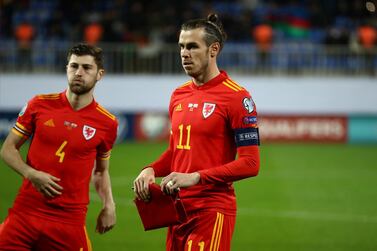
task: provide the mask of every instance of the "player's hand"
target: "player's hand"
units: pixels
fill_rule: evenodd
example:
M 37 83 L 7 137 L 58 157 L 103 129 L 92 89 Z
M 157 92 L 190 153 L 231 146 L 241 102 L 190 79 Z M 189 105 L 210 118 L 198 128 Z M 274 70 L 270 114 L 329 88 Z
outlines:
M 149 201 L 150 198 L 149 185 L 150 184 L 155 182 L 155 177 L 154 170 L 152 167 L 148 167 L 144 169 L 143 169 L 138 176 L 134 181 L 133 186 L 134 192 L 137 198 L 142 200 L 145 201 Z
M 54 197 L 62 194 L 63 187 L 61 187 L 57 182 L 61 181 L 60 180 L 60 179 L 47 173 L 33 169 L 30 169 L 30 170 L 25 177 L 30 180 L 30 181 L 37 190 L 42 194 L 47 197 L 53 198 Z
M 200 174 L 198 172 L 190 173 L 184 173 L 172 172 L 167 176 L 162 179 L 160 184 L 161 188 L 162 191 L 168 194 L 173 194 L 177 192 L 181 188 L 189 187 L 195 185 L 199 182 L 200 178 Z
M 115 205 L 107 207 L 105 207 L 102 209 L 97 219 L 96 232 L 103 234 L 107 232 L 113 228 L 115 226 L 116 222 L 116 218 Z

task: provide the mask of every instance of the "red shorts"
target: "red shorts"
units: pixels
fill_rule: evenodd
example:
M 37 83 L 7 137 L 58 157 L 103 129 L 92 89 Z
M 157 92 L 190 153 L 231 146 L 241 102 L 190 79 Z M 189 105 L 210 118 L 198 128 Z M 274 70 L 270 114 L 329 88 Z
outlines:
M 229 251 L 231 243 L 232 236 L 234 229 L 236 217 L 232 215 L 227 215 L 217 212 L 201 212 L 190 215 L 188 221 L 183 224 L 169 227 L 167 236 L 166 247 L 166 251 Z
M 69 250 L 86 251 L 91 251 L 91 245 L 84 226 L 73 225 L 47 220 L 39 217 L 17 213 L 10 212 L 8 216 L 0 226 L 0 251 L 11 251 L 9 250 L 26 251 L 34 250 L 41 251 L 65 251 Z

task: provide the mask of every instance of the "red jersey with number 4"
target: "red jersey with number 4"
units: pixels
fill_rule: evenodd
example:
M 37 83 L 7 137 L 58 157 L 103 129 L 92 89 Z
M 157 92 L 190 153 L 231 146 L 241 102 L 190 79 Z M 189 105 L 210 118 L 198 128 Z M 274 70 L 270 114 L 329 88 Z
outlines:
M 27 163 L 36 169 L 50 174 L 61 179 L 58 184 L 63 187 L 62 195 L 51 198 L 45 197 L 35 189 L 29 180 L 24 180 L 14 203 L 13 210 L 21 210 L 27 213 L 64 222 L 83 224 L 85 221 L 85 217 L 89 200 L 89 185 L 96 158 L 106 159 L 110 157 L 110 153 L 117 135 L 117 121 L 115 117 L 93 100 L 91 104 L 77 111 L 73 110 L 66 97 L 65 92 L 58 94 L 39 95 L 30 100 L 20 113 L 12 132 L 24 137 L 31 137 L 31 141 L 27 156 Z
M 201 176 L 200 184 L 187 188 L 182 188 L 180 192 L 181 198 L 188 212 L 199 210 L 214 210 L 229 214 L 236 214 L 235 196 L 232 181 L 256 175 L 259 168 L 259 154 L 258 150 L 259 138 L 257 123 L 257 114 L 255 105 L 248 91 L 230 79 L 223 70 L 218 76 L 201 86 L 197 86 L 191 81 L 176 89 L 172 95 L 169 110 L 172 127 L 172 131 L 168 150 L 155 162 L 151 164 L 157 177 L 165 176 L 172 172 L 190 173 L 199 172 Z M 235 161 L 237 152 L 241 148 L 252 154 L 242 160 L 252 161 L 256 163 L 254 167 L 240 161 Z

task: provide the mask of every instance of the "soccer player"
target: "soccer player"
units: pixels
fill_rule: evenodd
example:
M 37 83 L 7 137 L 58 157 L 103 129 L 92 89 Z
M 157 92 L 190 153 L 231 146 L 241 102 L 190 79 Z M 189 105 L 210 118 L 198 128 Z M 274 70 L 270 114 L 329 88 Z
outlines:
M 94 100 L 93 93 L 96 83 L 103 77 L 104 71 L 102 56 L 102 49 L 87 44 L 79 44 L 72 47 L 68 53 L 66 71 L 68 79 L 68 88 L 61 93 L 42 95 L 38 95 L 29 101 L 19 114 L 17 121 L 5 141 L 0 152 L 1 156 L 6 163 L 24 178 L 22 185 L 5 221 L 0 226 L 0 250 L 35 251 L 45 251 L 49 250 L 60 251 L 74 250 L 81 251 L 91 250 L 91 245 L 85 227 L 85 220 L 89 198 L 89 185 L 92 177 L 96 189 L 102 201 L 103 206 L 97 219 L 96 231 L 102 234 L 110 230 L 116 223 L 115 205 L 112 194 L 109 172 L 109 163 L 110 153 L 116 137 L 118 123 L 115 116 L 107 111 Z M 29 138 L 31 139 L 26 162 L 22 160 L 19 150 L 21 146 Z
M 161 189 L 170 195 L 180 188 L 179 194 L 188 214 L 188 221 L 182 224 L 169 227 L 166 244 L 166 250 L 173 251 L 183 251 L 198 250 L 205 251 L 230 250 L 236 215 L 236 200 L 232 182 L 257 175 L 259 170 L 259 138 L 256 107 L 248 91 L 231 79 L 225 71 L 220 71 L 217 65 L 217 58 L 222 48 L 226 36 L 217 14 L 211 14 L 205 19 L 190 20 L 182 25 L 179 38 L 180 55 L 183 68 L 191 80 L 177 88 L 173 93 L 170 100 L 169 113 L 171 124 L 171 133 L 169 147 L 155 162 L 143 169 L 134 182 L 135 193 L 138 198 L 147 201 L 149 197 L 148 184 L 156 181 L 154 177 L 163 177 L 161 181 Z

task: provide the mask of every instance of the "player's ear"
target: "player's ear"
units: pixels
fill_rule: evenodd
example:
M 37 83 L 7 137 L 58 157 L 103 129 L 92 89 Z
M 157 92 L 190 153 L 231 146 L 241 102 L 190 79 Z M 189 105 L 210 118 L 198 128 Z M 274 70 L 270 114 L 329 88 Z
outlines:
M 105 73 L 105 70 L 103 69 L 99 69 L 97 73 L 97 78 L 96 78 L 98 82 L 101 78 L 102 78 Z
M 220 50 L 220 44 L 217 42 L 216 42 L 210 45 L 210 56 L 213 57 L 217 56 Z

